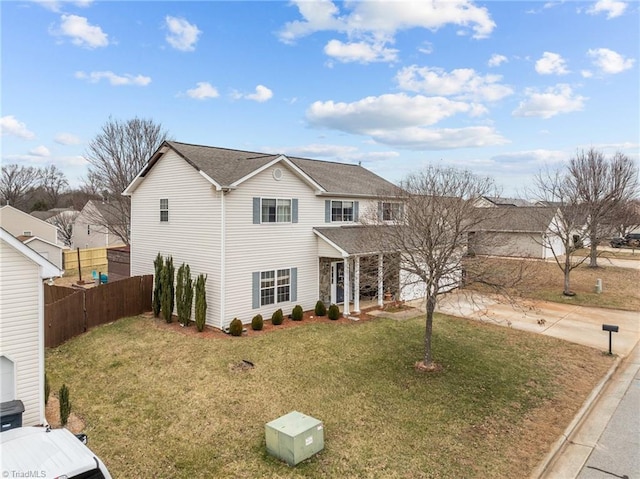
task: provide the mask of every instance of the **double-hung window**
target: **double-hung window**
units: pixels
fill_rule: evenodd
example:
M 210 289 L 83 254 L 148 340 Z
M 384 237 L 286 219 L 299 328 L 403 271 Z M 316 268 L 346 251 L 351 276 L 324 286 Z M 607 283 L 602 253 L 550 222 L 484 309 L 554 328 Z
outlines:
M 282 269 L 260 272 L 260 306 L 270 305 L 277 303 L 289 302 L 291 289 L 291 269 Z
M 397 202 L 383 202 L 382 207 L 382 221 L 398 221 L 401 219 L 402 211 L 402 204 Z
M 275 271 L 265 271 L 260 273 L 260 306 L 274 304 L 275 300 Z
M 160 199 L 160 222 L 168 222 L 169 216 L 169 208 L 168 199 Z
M 354 222 L 354 201 L 335 201 L 331 201 L 331 222 Z
M 282 199 L 262 198 L 261 203 L 261 223 L 289 223 L 292 221 L 291 210 L 292 199 Z

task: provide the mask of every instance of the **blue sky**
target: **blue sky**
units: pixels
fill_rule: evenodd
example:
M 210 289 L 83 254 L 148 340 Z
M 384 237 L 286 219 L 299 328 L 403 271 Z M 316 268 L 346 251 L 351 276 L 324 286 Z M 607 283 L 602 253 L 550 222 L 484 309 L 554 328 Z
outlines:
M 359 163 L 393 182 L 429 164 L 451 165 L 494 177 L 506 196 L 518 195 L 542 166 L 562 164 L 579 150 L 595 147 L 610 155 L 619 150 L 638 161 L 640 148 L 640 4 L 616 0 L 543 2 L 446 0 L 440 3 L 428 1 L 290 1 L 107 2 L 85 1 L 1 1 L 1 92 L 2 162 L 36 166 L 57 165 L 76 186 L 86 174 L 85 147 L 108 119 L 148 118 L 162 124 L 176 141 L 347 162 Z

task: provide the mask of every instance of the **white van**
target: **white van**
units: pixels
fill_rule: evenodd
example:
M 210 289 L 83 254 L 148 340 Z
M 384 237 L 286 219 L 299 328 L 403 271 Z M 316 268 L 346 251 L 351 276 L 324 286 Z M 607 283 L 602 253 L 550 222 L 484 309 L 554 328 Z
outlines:
M 53 429 L 42 427 L 21 427 L 0 432 L 0 470 L 3 478 L 24 477 L 78 479 L 111 479 L 111 476 L 103 463 L 80 439 L 66 429 Z

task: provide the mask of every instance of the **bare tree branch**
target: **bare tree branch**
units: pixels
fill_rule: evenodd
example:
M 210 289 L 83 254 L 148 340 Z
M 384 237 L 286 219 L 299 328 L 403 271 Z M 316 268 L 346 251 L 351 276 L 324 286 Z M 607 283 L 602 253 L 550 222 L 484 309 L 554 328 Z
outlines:
M 38 176 L 38 169 L 31 167 L 19 166 L 16 164 L 2 165 L 2 175 L 0 181 L 0 197 L 3 205 L 9 204 L 24 211 L 27 211 L 30 200 L 37 184 Z
M 110 118 L 103 126 L 100 133 L 89 143 L 86 155 L 89 165 L 88 179 L 90 183 L 87 188 L 95 192 L 105 193 L 110 206 L 111 214 L 104 218 L 100 224 L 129 244 L 130 204 L 130 198 L 122 196 L 121 194 L 167 137 L 167 132 L 163 130 L 161 125 L 150 120 L 135 118 L 124 122 Z M 105 220 L 113 217 L 117 218 L 114 225 Z

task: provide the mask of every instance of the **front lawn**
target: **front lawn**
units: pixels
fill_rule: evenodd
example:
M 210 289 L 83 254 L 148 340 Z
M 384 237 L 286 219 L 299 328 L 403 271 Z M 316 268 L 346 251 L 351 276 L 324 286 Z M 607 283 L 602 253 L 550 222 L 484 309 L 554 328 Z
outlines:
M 569 304 L 635 311 L 640 311 L 640 275 L 637 269 L 624 268 L 608 265 L 606 259 L 600 259 L 598 268 L 588 268 L 588 261 L 572 270 L 570 277 L 571 281 L 571 289 L 577 295 L 569 297 L 563 295 L 563 272 L 554 261 L 527 261 L 520 259 L 492 258 L 482 258 L 482 267 L 496 271 L 496 275 L 504 274 L 514 270 L 514 265 L 518 263 L 523 266 L 523 276 L 520 282 L 514 288 L 515 292 L 521 297 Z M 602 279 L 603 292 L 599 294 L 595 292 L 596 279 Z M 471 285 L 470 289 L 484 291 L 483 287 L 479 285 Z
M 317 323 L 242 338 L 189 336 L 161 326 L 160 320 L 141 315 L 102 326 L 47 352 L 47 369 L 54 392 L 65 382 L 69 387 L 74 412 L 85 421 L 90 446 L 105 461 L 115 478 L 175 478 L 340 477 L 375 478 L 526 477 L 544 456 L 613 361 L 596 350 L 514 330 L 456 318 L 436 316 L 434 323 L 434 354 L 445 370 L 434 374 L 416 373 L 412 364 L 421 358 L 424 330 L 422 317 L 400 322 L 383 318 L 356 323 Z M 293 469 L 265 454 L 264 424 L 295 409 L 324 421 L 325 450 Z M 237 367 L 244 358 L 256 366 L 248 370 Z

